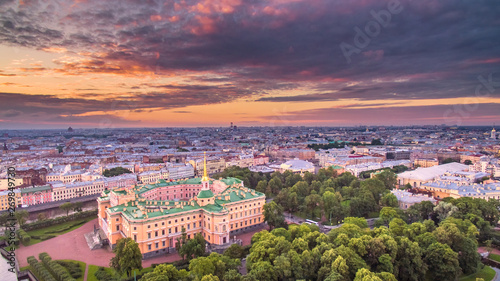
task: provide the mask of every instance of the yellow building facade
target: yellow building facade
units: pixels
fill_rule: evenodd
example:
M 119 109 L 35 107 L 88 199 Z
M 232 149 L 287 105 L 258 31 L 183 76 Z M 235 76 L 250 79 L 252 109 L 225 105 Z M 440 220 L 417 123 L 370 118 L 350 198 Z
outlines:
M 176 239 L 181 236 L 184 228 L 189 240 L 197 233 L 201 233 L 208 244 L 222 245 L 228 243 L 233 235 L 261 227 L 264 223 L 263 208 L 265 201 L 265 195 L 252 189 L 246 188 L 241 180 L 234 178 L 229 178 L 216 180 L 208 178 L 205 170 L 204 177 L 171 182 L 160 180 L 154 184 L 137 186 L 104 191 L 102 196 L 98 198 L 98 214 L 100 226 L 109 240 L 109 244 L 114 247 L 119 239 L 129 237 L 137 242 L 144 258 L 158 255 L 174 251 Z

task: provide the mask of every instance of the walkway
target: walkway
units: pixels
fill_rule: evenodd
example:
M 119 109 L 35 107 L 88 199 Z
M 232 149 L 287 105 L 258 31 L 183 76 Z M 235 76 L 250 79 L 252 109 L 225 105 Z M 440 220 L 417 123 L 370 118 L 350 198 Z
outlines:
M 94 224 L 97 224 L 97 219 L 88 222 L 79 228 L 51 239 L 26 247 L 21 245 L 21 246 L 16 252 L 16 258 L 18 259 L 20 267 L 27 266 L 27 257 L 34 256 L 38 258 L 38 254 L 42 252 L 47 252 L 54 260 L 63 259 L 70 259 L 84 262 L 88 265 L 92 264 L 93 265 L 108 267 L 110 259 L 115 256 L 109 249 L 102 249 L 90 250 L 87 245 L 84 234 L 93 231 Z M 167 256 L 165 255 L 149 259 L 143 261 L 143 268 L 149 267 L 154 263 L 172 262 L 181 259 L 177 254 L 171 254 Z
M 494 281 L 500 281 L 500 269 L 499 269 L 495 267 L 491 267 L 496 273 L 495 277 L 491 280 Z

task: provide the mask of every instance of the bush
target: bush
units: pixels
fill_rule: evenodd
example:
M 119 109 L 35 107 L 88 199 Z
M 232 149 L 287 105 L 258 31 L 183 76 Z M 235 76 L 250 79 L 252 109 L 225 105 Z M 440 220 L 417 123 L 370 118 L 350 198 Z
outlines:
M 27 258 L 27 260 L 33 271 L 36 275 L 40 277 L 44 280 L 47 281 L 57 281 L 54 278 L 47 270 L 43 265 L 39 263 L 37 259 L 33 256 L 31 256 Z
M 83 274 L 79 264 L 75 262 L 61 261 L 57 261 L 55 262 L 66 268 L 69 272 L 71 276 L 72 277 L 76 279 L 82 276 Z
M 22 228 L 17 231 L 17 234 L 21 242 L 25 245 L 29 243 L 31 239 L 31 236 L 25 231 Z
M 52 275 L 53 275 L 60 281 L 73 281 L 75 280 L 68 272 L 65 268 L 55 261 L 53 261 L 49 255 L 45 252 L 39 254 L 39 257 Z
M 94 274 L 95 277 L 100 281 L 108 281 L 112 280 L 112 276 L 106 271 L 104 267 L 99 267 L 97 271 Z

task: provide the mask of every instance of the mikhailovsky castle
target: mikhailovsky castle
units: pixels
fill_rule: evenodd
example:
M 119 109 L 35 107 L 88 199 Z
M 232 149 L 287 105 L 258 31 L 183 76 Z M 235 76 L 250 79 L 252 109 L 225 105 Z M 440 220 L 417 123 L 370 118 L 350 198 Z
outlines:
M 181 237 L 183 227 L 189 238 L 193 238 L 196 233 L 202 233 L 207 243 L 218 245 L 229 243 L 234 234 L 257 228 L 264 224 L 263 209 L 265 202 L 265 195 L 252 189 L 244 187 L 243 182 L 235 178 L 228 178 L 215 180 L 208 177 L 205 164 L 203 177 L 173 181 L 158 180 L 157 183 L 104 191 L 98 199 L 98 209 L 99 223 L 111 246 L 114 247 L 119 239 L 129 237 L 137 242 L 144 258 L 171 252 L 175 248 L 176 238 Z

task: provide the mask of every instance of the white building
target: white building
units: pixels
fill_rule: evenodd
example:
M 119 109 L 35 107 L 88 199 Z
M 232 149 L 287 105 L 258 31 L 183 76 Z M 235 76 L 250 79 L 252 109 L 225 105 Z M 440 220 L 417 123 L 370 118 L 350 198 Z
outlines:
M 395 190 L 390 191 L 396 196 L 398 200 L 399 206 L 402 209 L 406 209 L 415 204 L 420 203 L 424 201 L 429 201 L 434 204 L 436 204 L 436 200 L 433 198 L 425 195 L 419 194 L 415 194 L 402 190 L 393 189 Z
M 315 168 L 313 164 L 312 163 L 305 160 L 301 160 L 297 158 L 294 158 L 296 159 L 286 161 L 286 162 L 280 165 L 270 165 L 270 168 L 272 168 L 280 172 L 284 172 L 288 170 L 293 172 L 294 173 L 302 173 L 307 171 L 311 173 L 315 173 Z
M 469 167 L 470 166 L 454 162 L 450 163 L 426 168 L 417 168 L 416 170 L 408 171 L 401 173 L 397 175 L 397 179 L 399 186 L 403 186 L 409 183 L 413 187 L 420 187 L 421 184 L 433 181 L 446 174 L 451 172 L 451 173 L 463 171 L 468 171 Z
M 53 189 L 52 198 L 53 201 L 65 200 L 77 197 L 98 194 L 107 189 L 111 189 L 119 187 L 128 187 L 137 184 L 137 176 L 134 174 L 124 174 L 114 177 L 108 177 L 110 178 L 103 177 L 94 181 L 79 182 L 67 183 L 60 182 L 51 184 Z
M 187 164 L 179 163 L 180 164 L 167 163 L 166 169 L 168 170 L 169 175 L 169 179 L 175 180 L 178 179 L 192 178 L 195 175 L 194 168 L 191 164 Z

